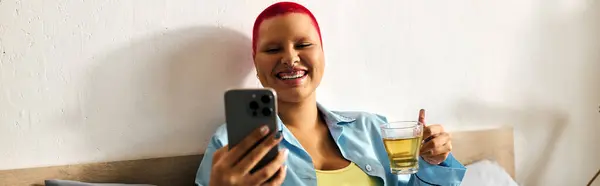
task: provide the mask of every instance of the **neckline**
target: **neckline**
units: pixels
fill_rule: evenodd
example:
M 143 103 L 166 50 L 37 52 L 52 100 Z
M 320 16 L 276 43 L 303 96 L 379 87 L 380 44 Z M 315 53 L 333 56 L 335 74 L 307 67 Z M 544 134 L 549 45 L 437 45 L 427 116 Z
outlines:
M 346 167 L 340 169 L 332 170 L 322 170 L 316 169 L 314 170 L 318 173 L 323 173 L 328 174 L 344 172 L 352 168 L 355 164 L 354 162 L 350 162 Z

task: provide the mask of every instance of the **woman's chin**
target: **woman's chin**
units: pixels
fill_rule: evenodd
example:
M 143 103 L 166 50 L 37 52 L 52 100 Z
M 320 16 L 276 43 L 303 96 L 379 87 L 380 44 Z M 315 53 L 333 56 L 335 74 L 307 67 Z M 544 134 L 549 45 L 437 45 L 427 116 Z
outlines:
M 301 102 L 311 97 L 313 91 L 309 91 L 306 87 L 293 87 L 295 88 L 291 88 L 279 89 L 281 90 L 276 89 L 278 100 L 285 102 L 293 102 L 298 103 L 296 102 Z

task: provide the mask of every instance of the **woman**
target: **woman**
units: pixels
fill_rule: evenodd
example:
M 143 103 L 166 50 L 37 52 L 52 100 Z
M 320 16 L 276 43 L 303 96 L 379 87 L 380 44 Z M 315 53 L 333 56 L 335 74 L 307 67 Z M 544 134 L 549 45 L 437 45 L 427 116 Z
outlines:
M 279 121 L 281 131 L 274 133 L 255 148 L 251 149 L 251 145 L 269 133 L 267 128 L 261 128 L 245 138 L 244 142 L 228 151 L 227 142 L 227 132 L 224 125 L 216 131 L 207 148 L 196 177 L 196 184 L 201 185 L 389 185 L 460 185 L 465 169 L 450 153 L 451 149 L 450 137 L 439 124 L 427 126 L 424 131 L 425 142 L 422 146 L 419 172 L 411 175 L 401 176 L 390 173 L 389 163 L 378 126 L 386 122 L 385 118 L 379 115 L 362 112 L 332 112 L 316 102 L 315 90 L 320 84 L 324 71 L 324 56 L 319 26 L 312 13 L 301 5 L 289 2 L 281 2 L 269 6 L 258 16 L 253 29 L 253 57 L 258 77 L 263 86 L 275 89 L 278 95 Z M 250 175 L 251 168 L 276 144 L 283 149 L 271 163 Z

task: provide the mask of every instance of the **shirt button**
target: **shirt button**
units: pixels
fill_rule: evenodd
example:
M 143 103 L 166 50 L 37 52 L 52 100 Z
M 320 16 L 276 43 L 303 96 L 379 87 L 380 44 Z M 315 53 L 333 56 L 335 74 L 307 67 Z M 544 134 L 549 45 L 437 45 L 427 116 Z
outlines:
M 370 172 L 371 170 L 372 172 L 372 167 L 368 164 L 366 166 L 366 170 Z

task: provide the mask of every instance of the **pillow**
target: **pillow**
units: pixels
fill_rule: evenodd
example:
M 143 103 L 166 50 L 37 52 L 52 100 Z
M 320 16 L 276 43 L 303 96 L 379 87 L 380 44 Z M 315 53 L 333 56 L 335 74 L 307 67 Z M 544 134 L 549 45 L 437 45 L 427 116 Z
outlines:
M 45 180 L 45 186 L 155 186 L 157 185 L 139 184 L 131 184 L 113 183 L 88 183 L 76 181 L 64 180 Z
M 467 170 L 465 175 L 461 184 L 463 186 L 515 186 L 519 186 L 508 173 L 498 164 L 494 161 L 486 160 L 482 160 L 466 166 Z

